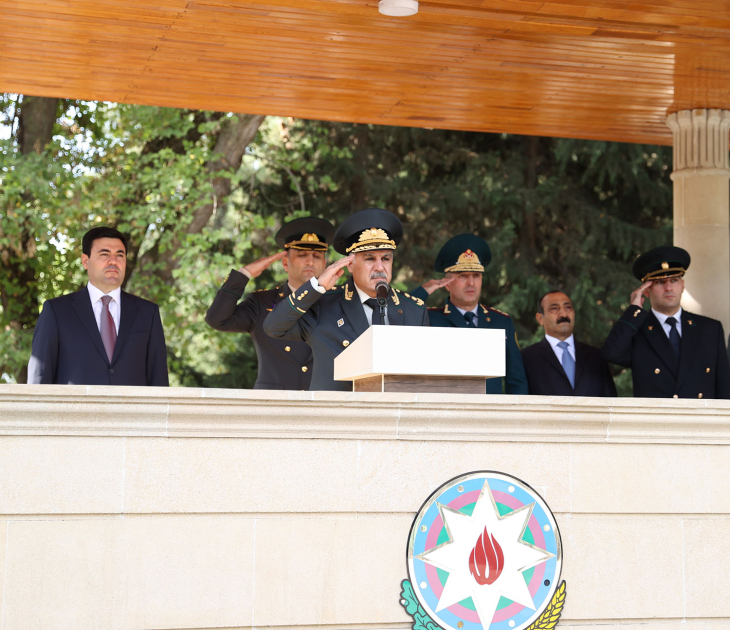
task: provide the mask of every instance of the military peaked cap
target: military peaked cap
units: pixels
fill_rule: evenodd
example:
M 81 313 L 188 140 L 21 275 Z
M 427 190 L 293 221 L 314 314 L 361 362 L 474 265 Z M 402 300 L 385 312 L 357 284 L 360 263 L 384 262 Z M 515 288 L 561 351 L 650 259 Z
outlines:
M 345 255 L 364 251 L 389 249 L 394 251 L 403 237 L 403 227 L 397 216 L 392 213 L 380 208 L 369 208 L 355 213 L 346 219 L 339 227 L 335 233 L 333 247 L 339 253 Z
M 637 258 L 633 266 L 633 275 L 642 282 L 656 279 L 678 277 L 683 277 L 691 262 L 690 254 L 682 248 L 671 246 L 661 246 L 648 251 Z
M 489 245 L 481 238 L 472 234 L 461 234 L 452 238 L 442 247 L 437 256 L 434 265 L 434 270 L 438 272 L 451 272 L 455 273 L 470 272 L 484 272 L 485 268 L 491 261 L 491 251 Z
M 331 243 L 335 228 L 326 220 L 312 216 L 295 219 L 284 224 L 275 236 L 276 243 L 279 248 L 305 250 L 326 251 Z

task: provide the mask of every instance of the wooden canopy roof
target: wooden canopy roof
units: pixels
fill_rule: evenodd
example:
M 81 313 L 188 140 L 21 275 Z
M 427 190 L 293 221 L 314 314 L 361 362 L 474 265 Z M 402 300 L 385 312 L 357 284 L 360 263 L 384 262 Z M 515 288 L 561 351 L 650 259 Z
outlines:
M 669 112 L 700 107 L 730 108 L 730 2 L 703 0 L 421 0 L 419 13 L 409 19 L 380 16 L 375 0 L 269 0 L 265 3 L 242 0 L 0 0 L 0 88 L 5 92 L 345 121 L 669 144 L 672 138 L 663 121 Z

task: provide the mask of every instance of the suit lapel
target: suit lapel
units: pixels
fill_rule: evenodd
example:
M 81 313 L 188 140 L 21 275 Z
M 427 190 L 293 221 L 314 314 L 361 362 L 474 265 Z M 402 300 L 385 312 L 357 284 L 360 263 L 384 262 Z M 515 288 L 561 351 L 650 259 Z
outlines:
M 574 389 L 577 389 L 578 384 L 582 377 L 585 370 L 586 356 L 586 352 L 584 347 L 576 341 L 574 336 L 574 341 L 576 358 L 575 381 L 575 385 Z
M 398 296 L 392 288 L 391 288 L 389 296 L 387 311 L 389 325 L 393 325 L 400 326 L 404 325 L 405 317 L 403 307 L 401 303 L 403 299 L 409 299 L 407 298 Z
M 467 323 L 464 317 L 452 303 L 447 299 L 444 305 L 444 314 L 451 323 L 455 326 L 464 328 L 468 327 Z
M 555 353 L 547 339 L 543 338 L 542 342 L 539 342 L 538 346 L 545 362 L 551 366 L 566 382 L 570 388 L 570 382 L 561 363 L 559 362 Z M 576 364 L 576 385 L 577 381 L 578 369 Z M 576 354 L 577 352 L 577 346 L 576 348 Z
M 352 279 L 348 279 L 345 285 L 340 301 L 341 307 L 348 321 L 355 331 L 358 337 L 369 327 L 365 313 Z
M 84 287 L 73 295 L 72 306 L 95 346 L 102 356 L 108 362 L 107 356 L 94 315 L 88 288 Z
M 643 329 L 643 333 L 659 357 L 676 377 L 678 372 L 679 362 L 666 334 L 662 326 L 651 311 L 650 311 Z
M 121 320 L 120 321 L 119 331 L 112 359 L 112 365 L 116 361 L 133 326 L 138 308 L 137 300 L 135 300 L 128 294 L 121 292 L 120 305 Z
M 682 321 L 682 332 L 680 348 L 680 357 L 677 381 L 678 389 L 689 372 L 693 359 L 698 353 L 693 351 L 698 345 L 700 335 L 700 331 L 695 316 L 683 310 L 681 319 Z

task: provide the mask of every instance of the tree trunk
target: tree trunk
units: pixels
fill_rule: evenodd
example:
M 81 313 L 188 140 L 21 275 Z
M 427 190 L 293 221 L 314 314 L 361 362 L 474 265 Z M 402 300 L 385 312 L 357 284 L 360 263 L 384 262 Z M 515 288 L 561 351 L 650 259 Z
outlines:
M 195 208 L 192 219 L 172 240 L 163 253 L 156 245 L 140 258 L 137 264 L 137 272 L 144 276 L 156 276 L 169 286 L 173 284 L 173 272 L 179 263 L 178 252 L 186 235 L 199 233 L 204 229 L 217 206 L 224 204 L 231 192 L 231 179 L 225 175 L 239 168 L 246 148 L 254 138 L 265 117 L 258 115 L 240 115 L 235 119 L 230 120 L 222 129 L 216 143 L 212 160 L 208 163 L 207 168 L 211 176 L 212 192 L 212 201 Z

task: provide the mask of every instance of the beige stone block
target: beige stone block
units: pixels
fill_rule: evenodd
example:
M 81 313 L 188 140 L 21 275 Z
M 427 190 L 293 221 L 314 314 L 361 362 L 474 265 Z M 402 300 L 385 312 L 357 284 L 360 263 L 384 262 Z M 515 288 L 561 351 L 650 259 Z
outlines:
M 3 622 L 3 630 L 96 630 L 123 627 L 124 591 L 123 585 L 124 555 L 121 540 L 123 521 L 119 519 L 103 520 L 31 521 L 12 521 L 8 530 Z
M 8 522 L 0 520 L 0 627 L 2 627 L 4 594 L 4 581 L 6 569 L 6 554 Z
M 164 439 L 128 438 L 125 477 L 125 512 L 139 513 L 218 512 L 250 513 L 265 512 L 343 512 L 356 510 L 357 474 L 357 442 L 336 440 L 210 439 Z
M 30 437 L 6 436 L 0 438 L 0 514 L 119 513 L 122 508 L 124 453 L 124 438 L 106 438 L 46 436 Z
M 682 539 L 682 523 L 678 517 L 642 517 L 575 515 L 571 517 L 558 515 L 558 519 L 564 550 L 564 561 L 562 577 L 567 582 L 567 598 L 563 615 L 566 620 L 594 620 L 679 619 L 683 618 Z
M 256 578 L 254 612 L 255 626 L 310 625 L 314 626 L 356 624 L 360 628 L 372 624 L 408 623 L 408 617 L 399 604 L 400 582 L 407 577 L 405 553 L 411 518 L 356 518 L 314 519 L 262 519 L 257 522 L 256 539 Z
M 686 585 L 686 616 L 691 617 L 730 618 L 730 572 L 727 567 L 730 562 L 730 553 L 726 542 L 730 533 L 730 518 L 683 519 L 684 537 L 684 569 Z
M 572 444 L 571 448 L 573 512 L 618 513 L 730 513 L 730 446 L 607 444 L 603 445 L 585 444 Z
M 421 505 L 434 490 L 452 478 L 472 471 L 491 470 L 503 472 L 517 477 L 537 489 L 555 512 L 566 512 L 570 510 L 570 470 L 569 445 L 552 443 L 474 442 L 363 441 L 360 448 L 358 512 L 417 512 Z
M 707 174 L 699 174 L 694 176 L 686 176 L 674 177 L 674 195 L 675 231 L 690 226 L 697 226 L 728 227 L 730 220 L 728 213 L 728 174 L 711 175 Z M 727 229 L 725 236 L 727 240 Z
M 254 541 L 254 520 L 238 517 L 216 516 L 212 517 L 142 517 L 125 519 L 123 544 L 124 552 L 124 588 L 126 595 L 125 629 L 152 628 L 158 629 L 239 627 L 252 625 Z
M 724 620 L 716 620 L 704 622 L 700 621 L 683 621 L 669 622 L 661 620 L 655 622 L 647 621 L 639 623 L 617 624 L 608 624 L 601 622 L 594 624 L 590 623 L 571 626 L 563 616 L 558 627 L 562 629 L 567 628 L 571 630 L 730 630 L 730 621 Z

